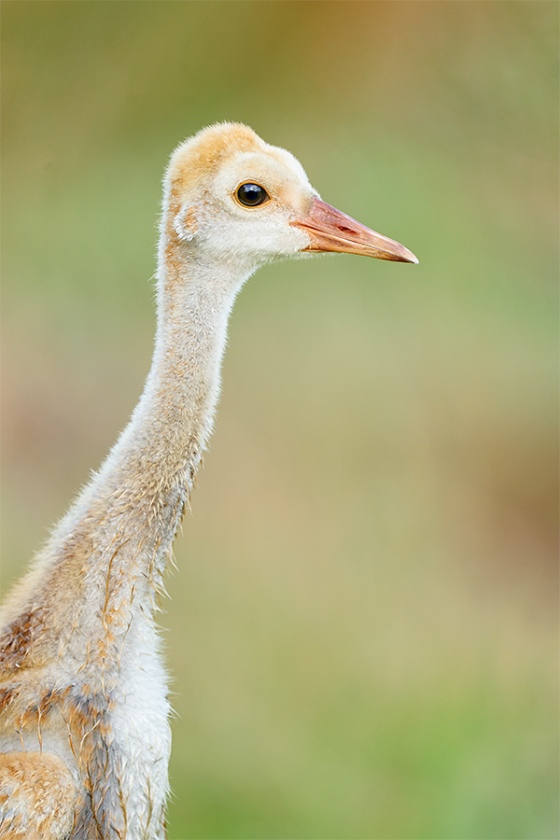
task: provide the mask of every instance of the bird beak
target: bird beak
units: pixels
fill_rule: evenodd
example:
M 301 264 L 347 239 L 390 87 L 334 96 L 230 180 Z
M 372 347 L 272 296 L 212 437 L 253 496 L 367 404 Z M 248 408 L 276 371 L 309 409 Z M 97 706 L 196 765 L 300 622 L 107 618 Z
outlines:
M 416 256 L 401 244 L 375 232 L 318 198 L 314 196 L 308 214 L 304 217 L 291 222 L 292 225 L 305 231 L 309 237 L 311 243 L 302 251 L 307 252 L 341 252 L 368 256 L 385 260 L 418 263 Z

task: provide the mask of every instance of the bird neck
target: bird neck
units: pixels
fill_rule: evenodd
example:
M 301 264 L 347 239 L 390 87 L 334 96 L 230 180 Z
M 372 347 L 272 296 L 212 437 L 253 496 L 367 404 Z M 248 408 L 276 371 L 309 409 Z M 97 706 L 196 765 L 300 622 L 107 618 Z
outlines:
M 196 453 L 204 450 L 211 432 L 221 384 L 221 365 L 227 338 L 227 326 L 237 291 L 245 278 L 237 278 L 227 266 L 201 264 L 187 254 L 180 260 L 168 260 L 160 267 L 158 282 L 158 321 L 152 366 L 141 398 L 131 420 L 133 445 L 153 461 L 160 477 L 170 477 L 184 466 L 197 467 Z
M 161 242 L 158 275 L 158 319 L 153 360 L 143 393 L 127 427 L 106 460 L 95 483 L 95 496 L 105 504 L 104 519 L 112 524 L 111 545 L 117 532 L 152 547 L 152 572 L 155 556 L 156 587 L 193 485 L 194 479 L 211 432 L 220 389 L 221 363 L 226 343 L 228 320 L 237 292 L 250 272 L 243 273 L 228 265 L 202 262 L 176 237 L 163 233 Z M 142 564 L 139 552 L 136 558 L 140 574 Z
M 29 596 L 47 614 L 53 646 L 68 645 L 69 655 L 79 658 L 85 643 L 89 658 L 96 656 L 104 662 L 117 661 L 124 637 L 132 644 L 132 628 L 153 620 L 157 593 L 162 587 L 162 576 L 210 433 L 220 388 L 220 367 L 225 346 L 228 319 L 237 292 L 250 272 L 243 273 L 225 265 L 202 264 L 179 240 L 162 236 L 158 274 L 158 322 L 152 366 L 141 397 L 128 424 L 102 466 L 53 532 L 31 575 Z M 63 593 L 57 582 L 62 576 L 68 581 Z

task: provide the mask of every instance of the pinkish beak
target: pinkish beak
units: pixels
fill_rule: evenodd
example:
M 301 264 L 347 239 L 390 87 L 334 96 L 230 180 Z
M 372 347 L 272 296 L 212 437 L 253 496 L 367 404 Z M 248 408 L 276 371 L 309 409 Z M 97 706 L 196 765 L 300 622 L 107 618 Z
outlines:
M 368 256 L 380 259 L 413 263 L 418 263 L 416 256 L 401 244 L 373 231 L 315 196 L 312 201 L 310 209 L 306 216 L 290 223 L 305 231 L 311 240 L 310 245 L 303 249 L 304 252 L 341 252 Z

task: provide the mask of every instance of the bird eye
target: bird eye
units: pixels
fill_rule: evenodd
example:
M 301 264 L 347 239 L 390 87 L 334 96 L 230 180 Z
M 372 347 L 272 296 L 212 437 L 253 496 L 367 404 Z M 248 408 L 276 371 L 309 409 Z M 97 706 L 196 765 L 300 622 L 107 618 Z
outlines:
M 262 204 L 269 199 L 269 196 L 265 189 L 259 185 L 254 183 L 245 183 L 239 187 L 236 194 L 239 201 L 242 205 L 249 207 L 254 207 Z

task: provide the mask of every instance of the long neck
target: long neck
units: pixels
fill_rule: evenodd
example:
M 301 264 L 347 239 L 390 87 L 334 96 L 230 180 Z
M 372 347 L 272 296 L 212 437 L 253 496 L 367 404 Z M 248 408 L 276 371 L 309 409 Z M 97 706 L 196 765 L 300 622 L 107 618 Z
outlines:
M 236 277 L 227 265 L 202 263 L 174 236 L 163 232 L 161 241 L 158 277 L 158 322 L 153 360 L 144 391 L 128 425 L 110 454 L 94 484 L 96 498 L 106 505 L 105 524 L 111 523 L 107 536 L 114 540 L 113 531 L 129 530 L 145 545 L 151 544 L 159 558 L 168 553 L 211 430 L 220 387 L 220 369 L 227 336 L 227 324 L 236 293 L 246 277 Z
M 65 633 L 72 647 L 71 626 L 82 625 L 85 635 L 99 638 L 102 649 L 110 626 L 112 639 L 126 634 L 134 615 L 150 618 L 155 608 L 155 596 L 202 454 L 210 434 L 220 386 L 220 366 L 225 345 L 228 318 L 238 289 L 251 271 L 243 273 L 223 265 L 203 265 L 178 238 L 162 230 L 158 276 L 158 324 L 152 365 L 143 393 L 129 423 L 98 472 L 62 520 L 41 555 L 35 571 L 39 578 L 33 602 L 45 604 L 53 634 Z M 58 583 L 62 574 L 71 583 L 62 588 Z
M 228 320 L 236 292 L 244 278 L 236 281 L 226 266 L 201 264 L 187 254 L 170 253 L 160 266 L 158 284 L 158 322 L 153 360 L 144 391 L 128 425 L 112 451 L 102 471 L 108 477 L 112 474 L 120 485 L 141 487 L 145 492 L 149 483 L 160 486 L 172 482 L 184 471 L 195 472 L 211 431 L 220 387 L 220 368 L 226 341 Z M 181 244 L 173 241 L 172 246 L 180 252 Z

